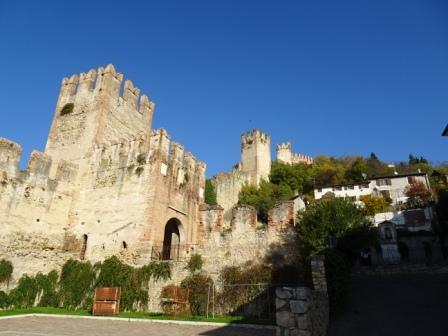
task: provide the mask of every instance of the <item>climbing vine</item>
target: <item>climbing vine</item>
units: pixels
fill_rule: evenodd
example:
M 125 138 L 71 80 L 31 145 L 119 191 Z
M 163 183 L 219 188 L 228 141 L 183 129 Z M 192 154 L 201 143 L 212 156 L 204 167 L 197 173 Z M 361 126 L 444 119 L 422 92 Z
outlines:
M 13 270 L 13 266 L 11 262 L 7 260 L 3 259 L 1 260 L 0 261 L 0 283 L 4 283 L 9 284 L 9 282 L 12 276 Z
M 49 307 L 62 307 L 72 309 L 91 309 L 95 287 L 103 286 L 108 287 L 121 287 L 121 310 L 138 310 L 146 308 L 148 301 L 148 284 L 151 279 L 158 280 L 171 278 L 171 268 L 169 263 L 159 262 L 153 262 L 138 268 L 133 267 L 122 262 L 114 256 L 93 265 L 89 262 L 83 262 L 71 259 L 64 264 L 60 273 L 54 270 L 46 274 L 39 273 L 34 276 L 23 275 L 19 280 L 17 286 L 8 294 L 0 291 L 0 308 L 14 307 L 19 308 L 24 308 L 36 306 Z

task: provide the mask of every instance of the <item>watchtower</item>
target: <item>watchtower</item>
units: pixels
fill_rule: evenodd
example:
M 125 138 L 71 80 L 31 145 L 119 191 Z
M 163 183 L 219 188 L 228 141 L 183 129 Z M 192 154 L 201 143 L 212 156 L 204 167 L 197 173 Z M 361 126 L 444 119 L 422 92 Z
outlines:
M 241 170 L 249 174 L 249 183 L 257 186 L 261 179 L 265 179 L 268 180 L 271 168 L 271 155 L 270 146 L 271 140 L 269 136 L 258 129 L 255 129 L 246 133 L 241 136 Z
M 86 73 L 76 74 L 62 80 L 60 92 L 46 146 L 45 152 L 57 161 L 61 160 L 76 161 L 90 155 L 93 151 L 95 144 L 117 142 L 129 139 L 136 134 L 143 132 L 149 136 L 154 108 L 154 103 L 150 101 L 146 95 L 140 96 L 140 90 L 134 86 L 130 80 L 126 80 L 123 85 L 123 75 L 117 72 L 111 63 L 106 68 L 92 69 Z

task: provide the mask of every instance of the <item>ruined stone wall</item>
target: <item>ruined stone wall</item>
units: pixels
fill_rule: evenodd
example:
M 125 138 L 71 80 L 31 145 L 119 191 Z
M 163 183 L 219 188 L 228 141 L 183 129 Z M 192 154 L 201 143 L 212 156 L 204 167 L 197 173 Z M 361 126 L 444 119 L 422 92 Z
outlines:
M 298 253 L 296 237 L 293 225 L 285 226 L 281 226 L 277 223 L 273 223 L 276 229 L 269 229 L 257 221 L 257 216 L 256 209 L 250 206 L 240 205 L 232 208 L 232 221 L 229 227 L 223 225 L 223 209 L 219 207 L 201 207 L 201 222 L 204 227 L 204 234 L 203 243 L 200 247 L 198 253 L 202 254 L 206 262 L 204 267 L 213 276 L 217 277 L 223 266 L 238 266 L 248 262 L 262 262 L 279 266 L 290 263 L 294 263 L 297 259 Z M 285 218 L 279 218 L 280 221 L 285 221 Z
M 239 193 L 244 185 L 249 183 L 250 179 L 249 174 L 244 172 L 237 168 L 230 172 L 226 173 L 222 173 L 218 175 L 214 178 L 214 183 L 216 187 L 217 202 L 224 210 L 224 222 L 226 226 L 230 225 L 232 217 L 232 209 L 238 202 L 238 197 Z

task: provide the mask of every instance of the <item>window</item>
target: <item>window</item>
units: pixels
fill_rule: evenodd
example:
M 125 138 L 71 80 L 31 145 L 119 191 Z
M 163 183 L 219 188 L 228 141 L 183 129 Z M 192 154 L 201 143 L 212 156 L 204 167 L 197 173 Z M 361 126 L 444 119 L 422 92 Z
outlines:
M 82 244 L 80 254 L 80 259 L 83 260 L 85 259 L 86 249 L 87 251 L 87 245 L 88 237 L 85 233 L 82 237 Z
M 415 176 L 408 176 L 407 179 L 409 184 L 412 184 L 416 182 L 416 180 Z
M 388 190 L 382 190 L 381 193 L 382 197 L 386 198 L 386 199 L 390 198 L 390 191 Z
M 387 227 L 385 227 L 384 230 L 384 239 L 387 240 L 391 240 L 392 238 L 392 233 L 391 228 Z
M 337 186 L 333 188 L 335 191 L 341 191 L 342 189 L 342 187 L 341 186 Z
M 318 188 L 317 191 L 318 192 L 322 192 L 322 188 Z
M 376 180 L 376 185 L 379 186 L 392 185 L 391 180 L 392 179 L 387 178 L 385 179 L 380 179 Z
M 346 189 L 350 190 L 354 190 L 354 186 L 352 185 L 346 187 L 348 188 Z

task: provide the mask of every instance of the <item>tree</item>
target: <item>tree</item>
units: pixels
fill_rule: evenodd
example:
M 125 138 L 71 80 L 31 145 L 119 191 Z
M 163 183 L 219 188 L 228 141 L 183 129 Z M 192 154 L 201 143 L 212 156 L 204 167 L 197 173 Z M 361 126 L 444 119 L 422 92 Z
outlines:
M 213 205 L 217 205 L 217 196 L 215 188 L 210 179 L 207 179 L 205 184 L 204 201 L 206 204 Z
M 276 161 L 272 162 L 270 177 L 270 182 L 277 185 L 288 185 L 291 190 L 296 191 L 303 193 L 306 193 L 310 191 L 310 185 L 312 187 L 312 179 L 310 166 L 302 163 L 298 164 L 287 164 Z
M 327 236 L 331 235 L 338 240 L 337 247 L 342 251 L 352 258 L 359 254 L 359 250 L 369 244 L 374 238 L 371 222 L 367 217 L 363 209 L 357 207 L 354 203 L 347 199 L 341 198 L 327 198 L 318 201 L 310 206 L 307 211 L 298 213 L 298 223 L 297 227 L 299 240 L 305 256 L 323 251 L 326 247 Z M 349 236 L 350 240 L 345 239 Z
M 415 181 L 406 187 L 404 193 L 408 197 L 407 204 L 409 208 L 413 208 L 424 207 L 431 199 L 431 194 L 424 183 L 420 181 Z
M 364 195 L 366 196 L 361 196 L 360 199 L 364 204 L 364 209 L 367 215 L 372 216 L 373 216 L 378 213 L 385 212 L 387 209 L 389 205 L 386 199 L 382 197 L 381 196 L 377 197 L 370 195 Z
M 264 180 L 262 180 L 258 187 L 251 185 L 244 185 L 239 194 L 239 204 L 251 205 L 257 209 L 258 217 L 261 222 L 267 223 L 268 215 L 268 211 L 277 203 L 288 199 L 292 197 L 293 193 L 290 187 L 285 184 L 277 185 Z
M 375 177 L 379 176 L 390 175 L 394 173 L 393 169 L 387 166 L 384 162 L 380 161 L 376 155 L 372 152 L 369 158 L 366 162 L 368 167 L 367 174 L 370 177 Z
M 368 170 L 368 166 L 366 161 L 364 158 L 360 157 L 356 157 L 356 159 L 355 160 L 347 170 L 345 174 L 346 178 L 349 182 L 359 182 L 364 180 L 367 175 Z

